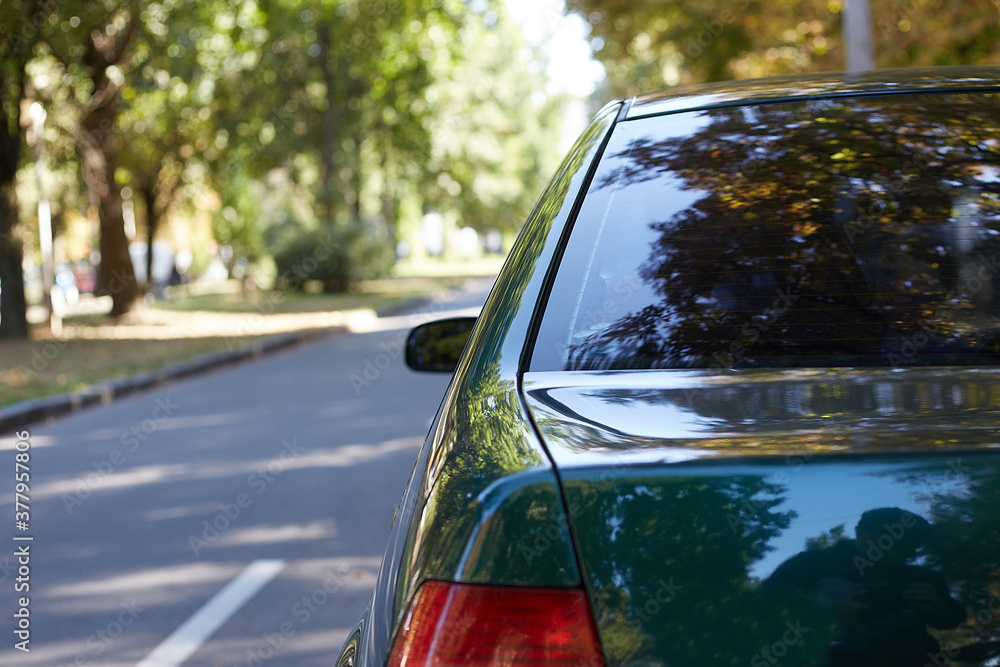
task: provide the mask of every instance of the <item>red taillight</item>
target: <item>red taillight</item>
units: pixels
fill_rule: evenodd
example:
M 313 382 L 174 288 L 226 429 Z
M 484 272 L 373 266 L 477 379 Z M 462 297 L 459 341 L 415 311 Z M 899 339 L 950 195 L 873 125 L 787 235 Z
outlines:
M 420 587 L 411 603 L 390 654 L 387 667 L 424 667 L 561 665 L 579 667 L 603 667 L 604 662 L 585 594 L 582 590 L 499 587 L 427 581 Z

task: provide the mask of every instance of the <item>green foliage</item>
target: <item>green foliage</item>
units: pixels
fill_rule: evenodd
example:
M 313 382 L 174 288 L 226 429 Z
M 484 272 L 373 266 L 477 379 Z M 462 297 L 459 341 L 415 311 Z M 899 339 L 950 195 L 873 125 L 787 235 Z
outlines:
M 639 4 L 622 0 L 567 0 L 567 8 L 582 15 L 591 24 L 597 58 L 605 65 L 608 75 L 603 94 L 614 97 L 680 84 L 846 68 L 842 30 L 844 0 L 711 0 L 701 3 L 678 3 L 671 0 L 654 0 Z M 876 64 L 881 67 L 974 64 L 994 64 L 1000 51 L 1000 10 L 996 2 L 947 0 L 870 0 Z
M 847 533 L 844 523 L 829 530 L 822 532 L 819 536 L 807 538 L 805 542 L 806 550 L 811 551 L 826 549 L 833 546 L 838 542 L 852 539 Z
M 518 230 L 557 164 L 558 120 L 564 99 L 542 95 L 543 77 L 531 70 L 539 65 L 539 56 L 527 46 L 518 31 L 500 11 L 492 23 L 468 19 L 456 35 L 459 59 L 455 62 L 436 62 L 433 67 L 435 83 L 427 90 L 435 112 L 428 122 L 431 129 L 427 184 L 423 192 L 429 204 L 442 211 L 456 210 L 462 225 L 481 230 Z
M 382 272 L 397 239 L 418 229 L 423 213 L 432 211 L 480 230 L 517 231 L 555 163 L 561 100 L 542 96 L 544 64 L 506 15 L 503 0 L 246 0 L 1 0 L 14 10 L 0 13 L 0 60 L 0 69 L 21 56 L 26 62 L 28 98 L 45 106 L 55 221 L 88 218 L 94 192 L 103 192 L 101 217 L 121 206 L 117 192 L 130 186 L 140 239 L 148 228 L 199 258 L 219 247 L 229 272 L 265 265 L 272 252 L 285 252 L 323 220 L 359 258 L 328 283 L 348 285 L 360 275 Z M 100 146 L 90 154 L 108 164 L 99 183 L 82 147 L 95 140 Z M 37 192 L 21 188 L 20 210 L 30 215 Z M 125 221 L 111 220 L 100 232 L 123 227 Z M 115 233 L 117 247 L 126 244 L 124 234 Z M 15 83 L 8 74 L 0 83 L 8 87 Z
M 394 252 L 387 235 L 378 225 L 355 219 L 346 224 L 328 225 L 315 229 L 300 229 L 273 255 L 278 275 L 276 287 L 290 289 L 303 289 L 308 281 L 320 281 L 327 292 L 340 292 L 349 290 L 360 281 L 388 276 L 394 259 Z
M 344 225 L 349 219 L 384 220 L 392 237 L 417 226 L 422 211 L 435 210 L 478 229 L 518 230 L 554 164 L 560 100 L 536 97 L 544 83 L 537 55 L 526 48 L 518 29 L 505 17 L 501 3 L 487 2 L 479 12 L 456 0 L 388 1 L 380 3 L 270 0 L 213 23 L 232 28 L 226 40 L 252 68 L 216 77 L 212 119 L 226 147 L 210 167 L 224 205 L 239 209 L 241 180 L 270 180 L 278 170 L 295 186 L 307 190 L 314 214 L 294 219 L 317 218 Z

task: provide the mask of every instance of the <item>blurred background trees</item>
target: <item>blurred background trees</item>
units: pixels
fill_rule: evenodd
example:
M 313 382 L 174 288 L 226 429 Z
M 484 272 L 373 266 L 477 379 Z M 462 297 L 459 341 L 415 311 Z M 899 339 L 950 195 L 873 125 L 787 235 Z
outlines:
M 601 92 L 608 98 L 683 84 L 794 73 L 845 69 L 843 14 L 847 0 L 707 0 L 697 3 L 680 3 L 669 0 L 652 0 L 639 4 L 618 0 L 566 0 L 567 8 L 585 18 L 590 26 L 594 55 L 605 67 L 608 75 Z M 876 67 L 994 64 L 1000 63 L 1000 7 L 991 0 L 869 0 Z
M 249 286 L 304 286 L 303 271 L 327 290 L 347 290 L 357 281 L 385 274 L 399 256 L 449 253 L 446 230 L 469 227 L 494 246 L 516 233 L 558 160 L 569 97 L 546 87 L 546 57 L 510 17 L 506 0 L 0 0 L 0 332 L 0 337 L 26 337 L 22 269 L 30 301 L 39 299 L 38 201 L 48 195 L 57 243 L 57 274 L 82 285 L 99 266 L 93 289 L 112 295 L 111 315 L 122 316 L 165 283 L 204 275 L 239 279 Z M 565 13 L 584 17 L 592 50 L 608 74 L 593 99 L 596 106 L 615 96 L 686 83 L 843 67 L 842 0 L 710 0 L 695 4 L 653 0 L 639 5 L 618 0 L 567 0 Z M 995 62 L 1000 46 L 997 5 L 991 0 L 870 0 L 878 66 Z M 25 112 L 35 102 L 48 113 L 43 136 L 33 137 Z M 44 138 L 46 176 L 36 182 L 31 148 Z M 565 22 L 567 15 L 549 12 L 548 23 Z M 424 244 L 428 231 L 444 241 Z
M 114 317 L 129 312 L 158 280 L 158 245 L 169 249 L 172 274 L 197 275 L 208 268 L 264 286 L 294 271 L 303 285 L 301 265 L 328 290 L 345 290 L 358 280 L 386 274 L 399 252 L 412 252 L 425 214 L 433 213 L 450 226 L 514 234 L 557 160 L 559 100 L 536 92 L 544 88 L 540 53 L 528 45 L 500 2 L 451 0 L 246 0 L 6 0 L 0 25 L 0 238 L 1 335 L 24 336 L 23 305 L 18 303 L 23 248 L 28 247 L 29 287 L 38 258 L 36 208 L 40 193 L 33 181 L 22 107 L 36 101 L 47 110 L 48 179 L 61 265 L 99 265 L 95 291 L 112 295 Z

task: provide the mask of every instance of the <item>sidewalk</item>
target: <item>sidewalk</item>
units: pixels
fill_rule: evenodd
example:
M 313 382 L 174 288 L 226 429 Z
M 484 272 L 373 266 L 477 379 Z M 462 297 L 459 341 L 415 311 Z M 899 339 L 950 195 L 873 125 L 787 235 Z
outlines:
M 270 354 L 345 333 L 350 329 L 349 319 L 373 320 L 417 310 L 436 297 L 432 295 L 413 298 L 377 311 L 370 309 L 351 310 L 350 317 L 326 319 L 320 328 L 315 328 L 315 316 L 307 324 L 304 318 L 302 324 L 313 327 L 287 333 L 287 324 L 294 324 L 292 319 L 275 329 L 286 333 L 276 333 L 266 338 L 225 351 L 203 354 L 187 361 L 171 364 L 156 370 L 114 379 L 92 385 L 81 391 L 28 400 L 0 407 L 0 436 L 32 423 L 65 415 L 95 405 L 110 403 L 116 399 L 170 382 L 250 360 L 255 360 Z M 152 326 L 151 334 L 166 334 L 162 326 Z M 136 327 L 132 327 L 129 335 L 136 335 Z M 256 334 L 272 332 L 254 329 Z

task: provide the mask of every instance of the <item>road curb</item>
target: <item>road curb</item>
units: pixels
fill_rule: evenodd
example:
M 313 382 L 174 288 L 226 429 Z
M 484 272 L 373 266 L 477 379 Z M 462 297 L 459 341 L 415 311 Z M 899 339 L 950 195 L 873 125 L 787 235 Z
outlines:
M 378 318 L 392 317 L 407 314 L 421 309 L 434 302 L 441 292 L 430 295 L 413 297 L 400 302 L 375 310 L 376 314 Z
M 0 408 L 0 434 L 5 434 L 32 423 L 69 414 L 97 404 L 108 404 L 118 398 L 212 370 L 236 364 L 249 359 L 259 359 L 272 353 L 346 332 L 347 326 L 334 327 L 275 335 L 246 347 L 235 350 L 202 354 L 189 360 L 172 364 L 156 370 L 123 377 L 93 385 L 81 391 L 23 401 Z

